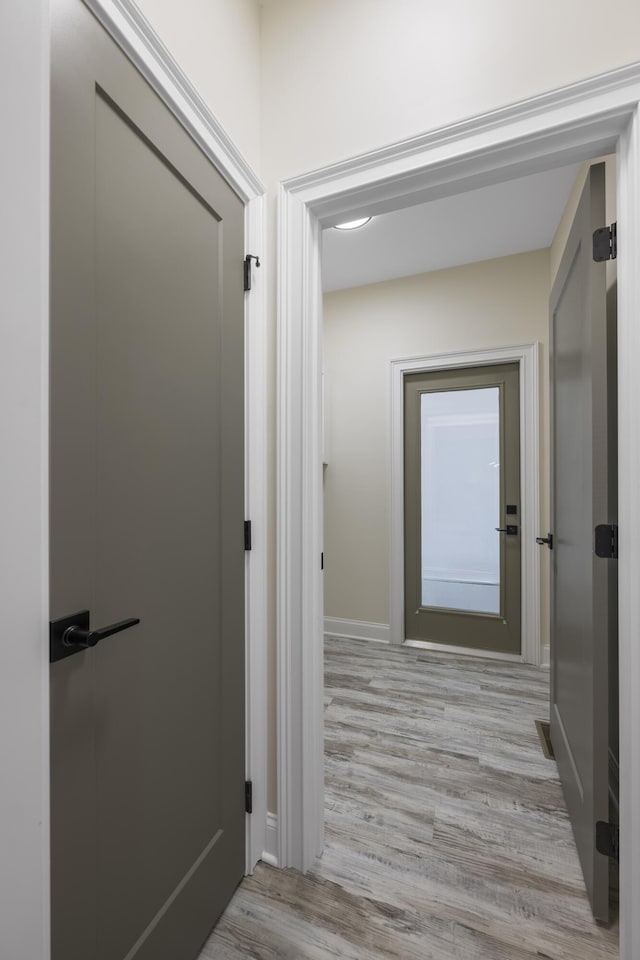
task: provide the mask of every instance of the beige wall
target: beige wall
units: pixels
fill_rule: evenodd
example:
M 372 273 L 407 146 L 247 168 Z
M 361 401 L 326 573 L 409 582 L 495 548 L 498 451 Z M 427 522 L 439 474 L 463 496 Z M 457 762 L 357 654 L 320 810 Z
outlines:
M 260 71 L 261 65 L 260 42 L 260 9 L 256 0 L 136 0 L 138 6 L 240 150 L 258 172 L 260 165 L 260 140 L 261 102 Z
M 327 423 L 329 440 L 328 465 L 325 469 L 325 614 L 330 617 L 389 624 L 390 386 L 390 360 L 540 341 L 540 431 L 541 531 L 548 530 L 548 345 L 549 251 L 542 250 L 333 293 L 324 297 L 324 357 Z M 542 593 L 542 644 L 548 643 L 548 551 L 540 551 Z
M 279 179 L 506 104 L 640 58 L 640 3 L 636 0 L 609 0 L 604 17 L 600 0 L 454 0 L 444 3 L 433 0 L 270 0 L 263 11 L 263 144 L 266 174 Z

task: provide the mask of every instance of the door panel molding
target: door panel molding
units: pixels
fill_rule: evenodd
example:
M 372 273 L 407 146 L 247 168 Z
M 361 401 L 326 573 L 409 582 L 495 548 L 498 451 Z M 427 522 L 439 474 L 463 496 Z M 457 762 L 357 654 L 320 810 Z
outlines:
M 267 502 L 264 478 L 267 474 L 267 407 L 266 270 L 254 271 L 251 293 L 245 295 L 245 515 L 252 520 L 253 544 L 245 559 L 246 637 L 246 778 L 254 783 L 253 815 L 246 817 L 246 872 L 250 873 L 265 850 L 267 841 L 267 658 L 266 643 L 267 621 Z M 132 0 L 82 0 L 101 23 L 207 157 L 223 175 L 245 204 L 245 252 L 258 252 L 266 261 L 266 198 L 264 185 Z M 240 264 L 238 280 L 242 283 L 242 268 Z
M 132 0 L 82 0 L 88 7 L 192 137 L 236 191 L 243 201 L 248 202 L 265 192 L 264 186 L 247 161 L 153 29 L 149 22 Z
M 322 848 L 323 821 L 322 786 L 323 743 L 322 736 L 321 601 L 322 506 L 316 478 L 321 477 L 321 379 L 320 228 L 354 217 L 379 213 L 555 166 L 597 157 L 616 150 L 618 159 L 619 407 L 620 632 L 621 792 L 621 960 L 632 960 L 640 954 L 640 916 L 633 908 L 640 898 L 640 755 L 631 748 L 640 731 L 640 650 L 635 641 L 640 632 L 640 500 L 637 496 L 637 476 L 640 471 L 640 333 L 640 278 L 635 267 L 640 257 L 640 63 L 635 63 L 555 90 L 284 181 L 280 186 L 278 342 L 277 564 L 278 680 L 279 713 L 278 772 L 281 865 L 308 869 Z
M 540 550 L 534 541 L 540 527 L 539 438 L 539 384 L 538 367 L 539 343 L 531 343 L 516 346 L 398 359 L 390 362 L 391 409 L 390 512 L 390 621 L 391 643 L 405 643 L 404 625 L 404 374 L 512 363 L 518 363 L 520 372 L 520 405 L 521 561 L 522 654 L 514 658 L 518 661 L 535 664 L 541 663 L 540 616 Z M 445 649 L 439 644 L 434 644 L 434 649 Z M 504 659 L 513 660 L 514 655 L 508 654 Z M 477 655 L 481 652 L 468 650 Z

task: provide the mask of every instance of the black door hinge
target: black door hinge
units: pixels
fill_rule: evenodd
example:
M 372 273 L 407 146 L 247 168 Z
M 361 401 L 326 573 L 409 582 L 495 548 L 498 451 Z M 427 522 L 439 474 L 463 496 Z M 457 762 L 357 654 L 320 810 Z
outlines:
M 597 262 L 603 262 L 617 258 L 617 222 L 610 224 L 612 225 L 595 230 L 593 234 L 593 259 Z
M 253 794 L 252 781 L 245 781 L 245 812 L 248 814 L 252 814 L 253 810 Z
M 596 850 L 601 854 L 619 862 L 619 825 L 603 821 L 596 822 Z
M 321 552 L 321 570 L 324 570 L 324 554 L 325 553 Z
M 252 522 L 249 520 L 244 520 L 244 550 L 249 552 L 252 548 Z
M 617 525 L 611 524 L 602 524 L 595 527 L 595 555 L 601 558 L 618 558 L 618 529 Z
M 256 261 L 256 267 L 260 268 L 260 260 L 258 256 L 252 255 L 247 255 L 244 260 L 244 292 L 251 290 L 251 261 L 252 259 Z

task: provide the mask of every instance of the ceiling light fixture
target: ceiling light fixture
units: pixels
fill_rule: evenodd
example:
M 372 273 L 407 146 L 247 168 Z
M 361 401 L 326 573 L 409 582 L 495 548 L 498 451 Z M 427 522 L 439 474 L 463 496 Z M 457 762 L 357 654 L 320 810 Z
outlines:
M 356 229 L 363 226 L 368 223 L 373 219 L 369 216 L 335 225 L 335 229 L 344 230 L 351 230 Z

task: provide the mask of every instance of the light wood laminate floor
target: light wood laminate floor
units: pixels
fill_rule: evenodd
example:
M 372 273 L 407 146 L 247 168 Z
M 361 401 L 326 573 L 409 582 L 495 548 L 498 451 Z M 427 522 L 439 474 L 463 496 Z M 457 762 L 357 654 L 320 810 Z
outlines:
M 253 876 L 245 879 L 204 949 L 200 960 L 383 960 L 541 960 L 611 960 L 618 957 L 617 929 L 603 929 L 592 920 L 554 762 L 543 757 L 533 720 L 548 717 L 548 671 L 534 667 L 353 641 L 331 640 L 326 642 L 326 851 L 307 876 L 258 865 Z

